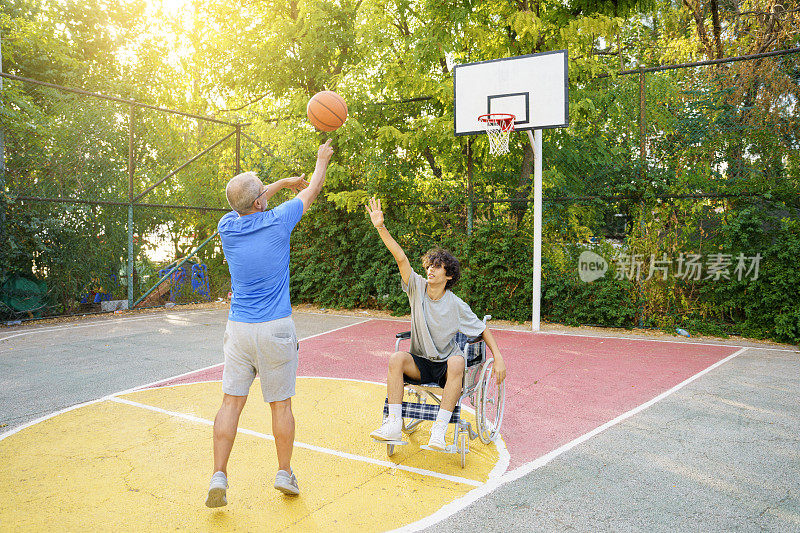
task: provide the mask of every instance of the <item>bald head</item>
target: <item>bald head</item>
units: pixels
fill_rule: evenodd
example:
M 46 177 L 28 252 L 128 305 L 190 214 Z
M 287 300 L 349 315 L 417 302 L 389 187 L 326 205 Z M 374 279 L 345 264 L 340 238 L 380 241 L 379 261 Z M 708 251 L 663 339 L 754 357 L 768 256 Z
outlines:
M 250 171 L 239 174 L 230 180 L 226 187 L 226 197 L 231 207 L 239 214 L 244 214 L 250 211 L 253 203 L 262 190 L 262 182 L 254 172 Z

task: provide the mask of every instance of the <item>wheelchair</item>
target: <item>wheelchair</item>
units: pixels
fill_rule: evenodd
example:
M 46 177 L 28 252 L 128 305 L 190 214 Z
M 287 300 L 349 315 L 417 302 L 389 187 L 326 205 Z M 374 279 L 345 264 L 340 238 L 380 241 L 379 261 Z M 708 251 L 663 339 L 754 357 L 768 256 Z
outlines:
M 454 338 L 466 356 L 466 363 L 461 392 L 453 412 L 450 423 L 455 425 L 453 444 L 446 447 L 444 453 L 459 454 L 462 469 L 466 464 L 466 456 L 469 451 L 469 441 L 479 437 L 484 444 L 490 444 L 498 437 L 503 418 L 505 402 L 505 382 L 498 386 L 495 379 L 491 379 L 494 358 L 486 358 L 486 345 L 481 336 L 470 338 L 458 332 Z M 410 381 L 406 378 L 404 382 L 404 398 L 409 395 L 416 398 L 415 402 L 402 401 L 402 432 L 407 435 L 414 433 L 423 421 L 435 421 L 441 401 L 443 390 L 437 383 L 422 383 Z M 475 431 L 469 421 L 463 418 L 462 402 L 468 398 L 475 410 Z M 401 341 L 410 340 L 411 331 L 396 334 L 395 351 L 399 351 Z M 393 456 L 396 446 L 408 443 L 403 441 L 387 442 L 387 456 Z M 388 417 L 388 397 L 384 403 L 383 418 Z M 484 324 L 491 319 L 490 314 L 483 317 Z

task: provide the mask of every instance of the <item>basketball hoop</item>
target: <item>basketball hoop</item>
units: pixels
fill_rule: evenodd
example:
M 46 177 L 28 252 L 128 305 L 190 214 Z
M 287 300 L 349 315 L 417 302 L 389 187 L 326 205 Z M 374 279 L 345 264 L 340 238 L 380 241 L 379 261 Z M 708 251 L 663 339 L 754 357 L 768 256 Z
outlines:
M 509 141 L 510 133 L 514 130 L 515 116 L 511 114 L 501 113 L 479 115 L 478 120 L 484 123 L 486 133 L 489 138 L 490 146 L 490 154 L 495 155 L 505 154 L 509 152 Z

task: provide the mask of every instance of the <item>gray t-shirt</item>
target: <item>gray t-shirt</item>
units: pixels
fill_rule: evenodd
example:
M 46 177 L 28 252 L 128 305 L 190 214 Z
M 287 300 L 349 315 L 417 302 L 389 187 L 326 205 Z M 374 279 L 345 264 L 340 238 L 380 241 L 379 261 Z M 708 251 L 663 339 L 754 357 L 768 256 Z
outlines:
M 464 355 L 454 339 L 455 335 L 459 331 L 469 337 L 475 337 L 482 333 L 486 326 L 475 314 L 466 303 L 448 289 L 439 300 L 432 300 L 427 294 L 427 280 L 412 270 L 407 285 L 401 281 L 402 290 L 408 294 L 411 310 L 411 341 L 410 352 L 433 361 L 442 362 L 454 355 Z

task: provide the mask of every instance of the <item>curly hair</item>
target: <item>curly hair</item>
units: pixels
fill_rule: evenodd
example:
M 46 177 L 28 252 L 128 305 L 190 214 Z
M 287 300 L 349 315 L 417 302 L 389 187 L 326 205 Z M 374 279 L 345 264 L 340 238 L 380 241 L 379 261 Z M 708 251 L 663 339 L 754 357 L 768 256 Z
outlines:
M 451 252 L 440 247 L 435 247 L 427 252 L 421 259 L 423 266 L 426 270 L 431 265 L 444 267 L 446 275 L 452 278 L 446 282 L 445 289 L 449 289 L 456 285 L 459 280 L 461 275 L 460 270 L 460 262 L 455 258 Z

